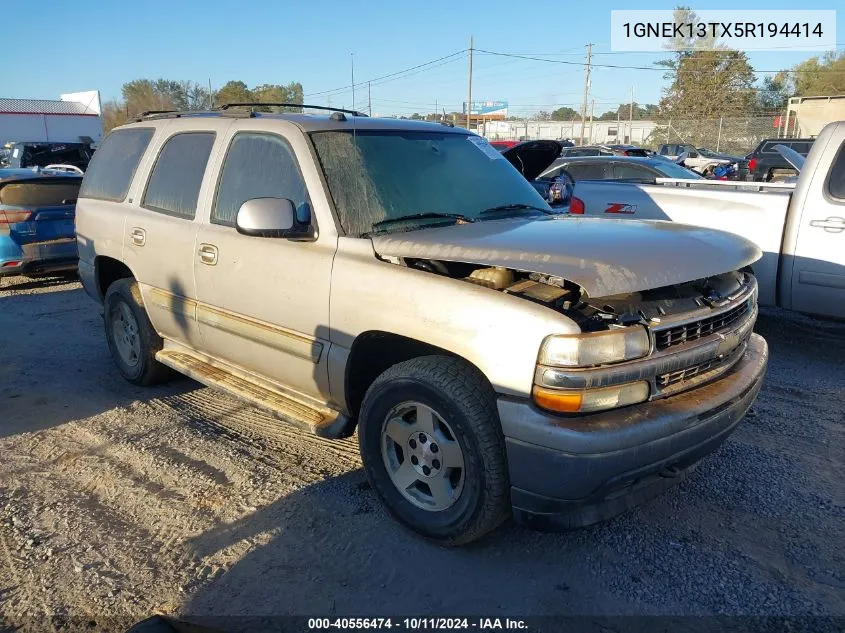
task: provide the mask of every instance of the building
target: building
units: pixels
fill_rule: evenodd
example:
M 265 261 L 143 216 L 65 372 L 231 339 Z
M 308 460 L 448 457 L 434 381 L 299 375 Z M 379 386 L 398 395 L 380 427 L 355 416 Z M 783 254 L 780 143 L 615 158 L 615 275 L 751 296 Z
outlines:
M 100 96 L 98 91 L 62 94 L 58 100 L 7 98 L 0 97 L 0 147 L 8 142 L 92 142 L 97 143 L 102 140 L 103 126 Z
M 549 139 L 571 139 L 577 142 L 581 139 L 581 122 L 524 120 L 520 121 L 509 120 L 509 121 L 486 121 L 479 131 L 490 140 L 526 140 Z M 644 144 L 658 125 L 653 121 L 637 120 L 630 123 L 626 121 L 600 121 L 594 120 L 591 125 L 588 120 L 584 132 L 584 144 L 608 144 L 625 143 L 639 145 Z

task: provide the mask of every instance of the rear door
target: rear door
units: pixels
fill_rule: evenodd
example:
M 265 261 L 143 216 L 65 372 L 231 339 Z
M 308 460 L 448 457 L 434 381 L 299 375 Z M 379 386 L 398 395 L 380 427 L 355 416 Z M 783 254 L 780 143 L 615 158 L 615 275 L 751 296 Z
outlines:
M 791 286 L 792 290 L 792 309 L 845 319 L 845 123 L 839 123 L 818 161 L 817 165 L 832 164 L 827 174 L 817 170 L 808 186 L 802 209 L 797 239 L 795 246 Z
M 146 309 L 153 326 L 164 337 L 196 348 L 200 343 L 196 320 L 196 290 L 193 275 L 193 265 L 198 227 L 197 210 L 204 187 L 214 187 L 206 178 L 206 168 L 217 138 L 231 124 L 230 120 L 209 117 L 201 122 L 175 119 L 162 127 L 162 132 L 153 141 L 133 192 L 136 201 L 127 215 L 124 231 L 125 246 L 124 260 L 138 280 Z

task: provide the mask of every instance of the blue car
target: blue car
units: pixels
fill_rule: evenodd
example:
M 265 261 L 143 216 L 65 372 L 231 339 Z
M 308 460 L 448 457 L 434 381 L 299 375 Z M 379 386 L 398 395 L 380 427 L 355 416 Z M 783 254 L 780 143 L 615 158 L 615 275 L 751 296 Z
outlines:
M 9 169 L 0 169 L 0 275 L 37 274 L 76 269 L 78 260 L 74 222 L 76 201 L 82 178 L 81 174 L 39 169 Z

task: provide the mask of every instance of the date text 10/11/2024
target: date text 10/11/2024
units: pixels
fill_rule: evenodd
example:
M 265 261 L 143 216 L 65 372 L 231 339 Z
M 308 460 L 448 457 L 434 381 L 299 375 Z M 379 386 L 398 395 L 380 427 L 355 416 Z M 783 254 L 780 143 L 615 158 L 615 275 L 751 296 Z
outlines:
M 359 617 L 357 618 L 309 618 L 308 623 L 308 630 L 315 630 L 395 629 L 408 631 L 425 630 L 474 630 L 483 631 L 506 630 L 528 630 L 528 626 L 524 620 L 509 618 L 441 618 L 431 617 L 409 618 L 371 618 Z

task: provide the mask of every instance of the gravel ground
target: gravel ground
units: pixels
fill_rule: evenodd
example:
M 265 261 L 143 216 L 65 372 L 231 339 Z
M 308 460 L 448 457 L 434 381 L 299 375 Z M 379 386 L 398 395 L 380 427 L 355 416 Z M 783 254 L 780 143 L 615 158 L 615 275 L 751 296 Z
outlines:
M 0 281 L 0 623 L 32 630 L 59 629 L 72 617 L 94 629 L 118 629 L 155 612 L 199 616 L 430 614 L 539 615 L 845 615 L 845 485 L 842 478 L 845 449 L 845 326 L 777 311 L 764 311 L 756 328 L 770 343 L 771 361 L 766 383 L 750 418 L 681 485 L 651 503 L 603 525 L 568 534 L 547 534 L 509 525 L 479 543 L 457 550 L 441 549 L 415 538 L 385 516 L 361 471 L 355 439 L 331 443 L 281 426 L 264 414 L 185 378 L 148 390 L 125 383 L 111 365 L 97 308 L 73 280 L 30 281 L 17 278 Z

